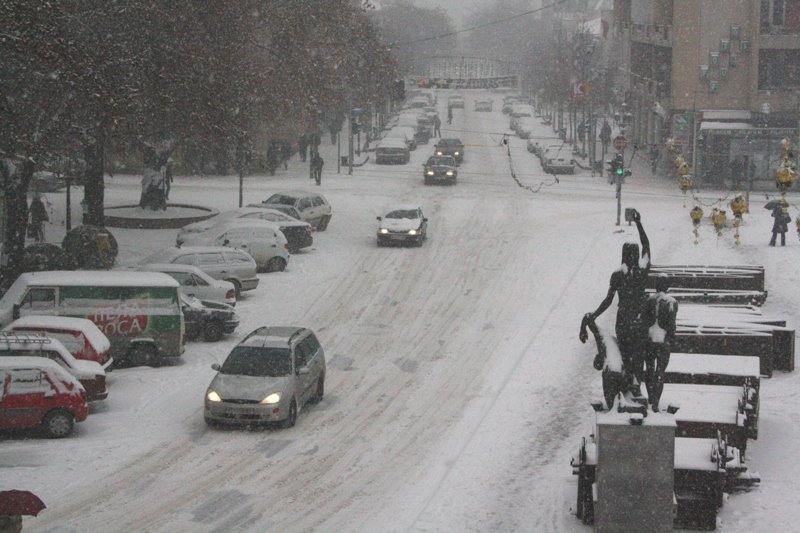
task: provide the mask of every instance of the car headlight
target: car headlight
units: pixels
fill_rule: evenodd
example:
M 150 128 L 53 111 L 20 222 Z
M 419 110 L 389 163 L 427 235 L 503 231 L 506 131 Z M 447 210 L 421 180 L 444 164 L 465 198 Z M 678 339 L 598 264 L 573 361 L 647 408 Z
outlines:
M 458 150 L 457 152 L 456 150 L 454 153 L 455 156 L 458 156 L 459 154 Z
M 443 152 L 442 151 L 438 151 L 437 150 L 436 155 L 441 156 L 443 155 Z
M 217 392 L 213 390 L 209 390 L 207 393 L 206 399 L 211 402 L 217 403 L 223 401 Z
M 447 171 L 446 174 L 448 176 L 453 176 L 453 171 Z
M 434 175 L 434 171 L 430 170 L 426 172 L 428 176 L 432 176 Z
M 384 234 L 388 234 L 389 232 L 390 231 L 386 228 L 380 228 L 379 231 L 379 233 Z
M 280 402 L 281 397 L 279 393 L 272 393 L 265 397 L 260 403 L 263 404 L 276 404 Z
M 417 234 L 417 230 L 416 229 L 412 229 L 408 231 L 409 236 L 410 235 L 415 235 Z

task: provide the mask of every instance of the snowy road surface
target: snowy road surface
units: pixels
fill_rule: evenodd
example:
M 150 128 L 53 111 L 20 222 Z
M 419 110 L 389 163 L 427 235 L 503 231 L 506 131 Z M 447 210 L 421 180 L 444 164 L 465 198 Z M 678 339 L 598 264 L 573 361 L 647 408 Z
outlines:
M 523 182 L 541 192 L 524 191 L 511 180 L 502 134 L 508 127 L 506 115 L 471 111 L 476 94 L 467 94 L 466 110 L 455 110 L 453 125 L 443 128 L 443 136 L 460 136 L 467 146 L 457 186 L 423 186 L 421 166 L 433 147 L 420 145 L 407 166 L 363 166 L 351 176 L 335 174 L 335 147 L 323 145 L 326 167 L 321 190 L 334 207 L 329 230 L 315 234 L 314 248 L 292 256 L 286 272 L 261 275 L 260 288 L 245 295 L 236 308 L 243 322 L 235 334 L 216 344 L 191 342 L 180 366 L 117 370 L 109 376 L 110 397 L 67 440 L 55 441 L 7 438 L 0 443 L 1 487 L 31 489 L 49 506 L 38 518 L 25 520 L 26 531 L 588 531 L 574 516 L 575 486 L 568 459 L 592 424 L 587 401 L 600 395 L 599 374 L 592 369 L 593 348 L 576 340 L 581 316 L 601 301 L 625 240 L 635 238 L 635 227 L 615 227 L 616 206 L 611 186 L 586 172 L 552 181 L 520 139 L 510 138 L 514 167 Z M 285 430 L 206 429 L 202 414 L 203 394 L 213 374 L 210 364 L 222 361 L 237 340 L 260 325 L 302 325 L 316 330 L 326 353 L 328 368 L 325 401 L 302 410 L 296 427 Z M 745 244 L 736 250 L 730 235 L 720 240 L 705 226 L 701 246 L 694 246 L 683 198 L 668 182 L 633 176 L 624 191 L 625 205 L 639 208 L 651 241 L 655 263 L 764 263 L 771 292 L 766 312 L 796 316 L 798 289 L 772 290 L 798 276 L 796 239 L 784 250 L 765 247 L 770 221 L 758 219 L 742 231 Z M 749 450 L 753 469 L 765 476 L 764 486 L 753 493 L 731 497 L 719 521 L 724 531 L 747 531 L 757 523 L 766 531 L 791 528 L 790 509 L 800 501 L 797 466 L 780 465 L 798 432 L 796 375 L 779 375 L 762 386 L 762 436 Z M 378 248 L 375 243 L 376 217 L 387 204 L 419 202 L 429 219 L 429 238 L 422 248 Z M 171 199 L 223 209 L 237 206 L 236 178 L 176 179 Z M 260 201 L 279 189 L 316 189 L 298 162 L 287 173 L 246 179 L 245 203 Z M 125 265 L 174 242 L 176 231 L 115 230 Z M 134 176 L 108 179 L 107 204 L 135 203 L 140 186 Z M 609 326 L 615 313 L 612 307 L 602 319 Z M 57 212 L 62 196 L 49 195 Z M 553 134 L 542 125 L 540 135 Z

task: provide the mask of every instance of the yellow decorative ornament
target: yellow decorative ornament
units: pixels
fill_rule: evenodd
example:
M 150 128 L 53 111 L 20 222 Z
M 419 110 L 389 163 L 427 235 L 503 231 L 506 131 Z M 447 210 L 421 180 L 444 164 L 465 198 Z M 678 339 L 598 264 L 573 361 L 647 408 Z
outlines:
M 722 230 L 726 228 L 727 220 L 726 211 L 715 208 L 711 216 L 712 222 L 717 232 L 717 236 L 720 237 L 722 236 Z
M 703 217 L 704 213 L 702 208 L 698 206 L 694 206 L 689 213 L 694 227 L 693 234 L 695 239 L 693 244 L 697 245 L 699 241 L 699 232 L 698 228 Z M 798 222 L 798 233 L 800 236 L 800 222 Z
M 665 142 L 665 148 L 671 152 L 675 152 L 676 148 L 675 142 L 673 138 L 667 138 Z
M 687 163 L 683 156 L 679 155 L 675 158 L 674 163 L 675 167 L 678 168 L 683 165 Z
M 684 176 L 690 173 L 691 168 L 690 167 L 687 162 L 684 161 L 681 165 L 678 166 L 677 170 L 680 175 Z
M 733 213 L 735 218 L 742 219 L 743 214 L 747 213 L 748 209 L 748 203 L 740 193 L 731 201 L 729 205 Z
M 797 173 L 788 161 L 786 157 L 783 162 L 776 172 L 776 186 L 784 195 L 793 184 L 797 177 Z

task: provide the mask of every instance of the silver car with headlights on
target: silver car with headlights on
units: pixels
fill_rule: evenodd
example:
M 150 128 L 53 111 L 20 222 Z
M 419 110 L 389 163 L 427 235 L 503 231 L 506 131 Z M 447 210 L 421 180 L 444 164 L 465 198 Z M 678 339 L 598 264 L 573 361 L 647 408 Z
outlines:
M 307 328 L 295 327 L 260 327 L 235 346 L 222 365 L 215 364 L 211 367 L 218 372 L 206 391 L 204 416 L 207 424 L 211 425 L 216 423 L 249 425 L 278 422 L 285 427 L 291 427 L 295 424 L 299 410 L 308 402 L 319 402 L 323 399 L 326 368 L 324 352 L 315 334 Z

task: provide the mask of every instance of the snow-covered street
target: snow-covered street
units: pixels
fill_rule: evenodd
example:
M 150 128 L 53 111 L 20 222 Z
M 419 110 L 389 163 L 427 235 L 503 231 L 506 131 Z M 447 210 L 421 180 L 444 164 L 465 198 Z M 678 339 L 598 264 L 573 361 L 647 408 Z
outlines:
M 511 177 L 503 137 L 509 122 L 497 104 L 490 114 L 471 111 L 476 97 L 503 98 L 486 92 L 465 91 L 466 105 L 441 134 L 464 140 L 466 155 L 456 186 L 424 186 L 421 167 L 433 145 L 420 145 L 406 166 L 367 165 L 336 175 L 336 148 L 325 138 L 321 148 L 326 164 L 321 188 L 315 186 L 296 157 L 274 177 L 246 177 L 244 203 L 259 202 L 278 190 L 318 190 L 334 207 L 328 231 L 315 233 L 313 247 L 292 256 L 285 272 L 260 274 L 260 287 L 244 295 L 235 309 L 243 321 L 235 333 L 216 343 L 190 342 L 180 365 L 116 370 L 109 375 L 109 399 L 98 404 L 70 438 L 60 440 L 4 438 L 0 443 L 0 486 L 35 491 L 49 507 L 38 517 L 25 519 L 25 531 L 589 531 L 574 515 L 576 482 L 568 461 L 582 437 L 591 433 L 590 400 L 600 396 L 600 375 L 592 367 L 593 345 L 578 342 L 580 319 L 604 298 L 611 272 L 619 265 L 621 244 L 636 237 L 635 226 L 615 226 L 616 200 L 607 179 L 582 170 L 553 182 L 519 138 L 510 137 L 513 166 L 521 181 L 539 193 L 519 187 Z M 261 325 L 295 325 L 313 328 L 322 342 L 328 366 L 325 400 L 302 410 L 296 426 L 289 429 L 208 429 L 203 419 L 203 396 L 214 373 L 210 364 L 222 361 L 239 338 Z M 736 248 L 730 227 L 721 239 L 706 220 L 696 246 L 684 198 L 672 182 L 636 173 L 625 183 L 622 206 L 638 208 L 657 264 L 757 264 L 765 266 L 769 293 L 764 313 L 784 316 L 794 328 L 800 305 L 798 238 L 790 233 L 786 248 L 767 247 L 771 219 L 755 197 Z M 800 436 L 800 397 L 797 374 L 778 374 L 762 383 L 761 434 L 748 448 L 749 467 L 763 476 L 759 489 L 731 497 L 720 514 L 721 531 L 796 531 L 792 513 L 800 501 L 800 467 L 792 453 Z M 421 248 L 376 247 L 377 216 L 387 204 L 419 202 L 429 220 L 427 241 Z M 232 177 L 176 178 L 170 200 L 224 210 L 237 207 L 238 178 Z M 120 244 L 119 267 L 131 265 L 156 250 L 173 244 L 177 230 L 112 230 Z M 136 204 L 140 190 L 138 175 L 106 179 L 106 205 Z M 48 195 L 59 220 L 63 220 L 63 192 Z M 727 194 L 710 192 L 702 196 L 710 202 Z M 614 314 L 610 309 L 600 320 L 611 326 Z M 443 116 L 446 91 L 440 91 L 439 106 Z M 552 128 L 541 126 L 538 136 L 552 135 Z

